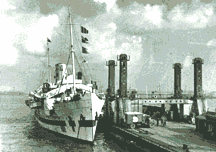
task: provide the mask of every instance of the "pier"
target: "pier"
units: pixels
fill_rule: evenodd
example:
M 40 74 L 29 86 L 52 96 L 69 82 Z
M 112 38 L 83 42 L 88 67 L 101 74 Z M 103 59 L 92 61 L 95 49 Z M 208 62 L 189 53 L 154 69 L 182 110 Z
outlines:
M 119 88 L 116 94 L 115 91 L 115 67 L 117 65 L 115 60 L 111 60 L 106 63 L 108 67 L 108 86 L 106 100 L 105 114 L 104 118 L 107 126 L 110 126 L 110 130 L 107 133 L 122 142 L 144 151 L 153 151 L 157 150 L 166 151 L 207 151 L 216 150 L 216 142 L 209 139 L 204 139 L 205 133 L 198 131 L 200 127 L 197 124 L 199 116 L 207 112 L 207 102 L 202 93 L 202 65 L 205 62 L 200 58 L 195 58 L 192 62 L 194 65 L 194 96 L 188 97 L 182 93 L 181 84 L 181 69 L 183 68 L 181 63 L 177 63 L 173 64 L 174 72 L 174 94 L 141 94 L 134 90 L 130 91 L 127 88 L 127 62 L 131 59 L 126 54 L 122 54 L 117 57 L 120 67 Z

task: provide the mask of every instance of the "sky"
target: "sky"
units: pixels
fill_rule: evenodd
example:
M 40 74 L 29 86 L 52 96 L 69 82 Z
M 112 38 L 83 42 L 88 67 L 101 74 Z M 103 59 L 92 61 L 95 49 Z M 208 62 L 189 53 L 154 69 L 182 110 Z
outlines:
M 192 60 L 197 57 L 204 59 L 203 70 L 203 88 L 205 92 L 216 91 L 216 25 L 216 10 L 215 12 L 216 1 L 202 1 L 198 0 L 188 1 L 182 1 L 178 0 L 174 1 L 136 0 L 66 0 L 62 1 L 44 0 L 2 0 L 0 7 L 0 17 L 2 21 L 0 25 L 1 54 L 0 57 L 0 91 L 8 91 L 13 90 L 27 92 L 34 90 L 45 81 L 47 68 L 47 37 L 52 41 L 49 43 L 50 63 L 53 71 L 56 63 L 62 62 L 66 64 L 68 55 L 70 43 L 69 34 L 69 26 L 67 25 L 68 7 L 70 4 L 70 11 L 72 15 L 73 23 L 78 23 L 87 28 L 90 33 L 86 36 L 89 40 L 88 48 L 89 54 L 81 54 L 79 47 L 81 43 L 77 43 L 80 36 L 79 25 L 75 25 L 73 34 L 74 38 L 74 48 L 79 60 L 80 65 L 86 71 L 85 76 L 97 80 L 100 89 L 107 90 L 108 82 L 108 68 L 105 61 L 116 60 L 117 64 L 116 69 L 116 89 L 119 89 L 119 64 L 117 61 L 117 55 L 126 54 L 131 57 L 128 63 L 128 88 L 135 88 L 139 91 L 146 92 L 146 87 L 148 91 L 158 90 L 160 84 L 160 90 L 164 92 L 168 91 L 173 93 L 174 83 L 174 70 L 172 67 L 174 63 L 180 63 L 183 65 L 182 72 L 182 90 L 193 91 L 194 85 L 194 71 Z M 81 62 L 85 59 L 88 65 Z

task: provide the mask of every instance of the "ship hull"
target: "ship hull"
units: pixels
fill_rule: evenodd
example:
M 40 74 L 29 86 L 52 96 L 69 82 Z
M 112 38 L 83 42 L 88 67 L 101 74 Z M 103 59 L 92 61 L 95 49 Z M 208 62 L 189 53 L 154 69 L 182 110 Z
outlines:
M 67 136 L 87 141 L 92 142 L 94 141 L 96 129 L 98 123 L 99 115 L 102 114 L 101 110 L 105 101 L 98 98 L 95 93 L 88 93 L 83 96 L 83 98 L 77 101 L 67 102 L 62 102 L 54 104 L 55 103 L 51 104 L 53 108 L 51 110 L 50 107 L 50 100 L 45 100 L 44 103 L 43 107 L 38 109 L 35 109 L 35 117 L 39 124 L 43 127 L 47 129 Z

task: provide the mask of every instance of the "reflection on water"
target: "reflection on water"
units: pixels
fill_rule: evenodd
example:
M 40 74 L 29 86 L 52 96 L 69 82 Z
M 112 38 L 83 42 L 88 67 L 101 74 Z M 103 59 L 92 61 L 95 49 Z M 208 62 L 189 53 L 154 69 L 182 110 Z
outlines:
M 0 151 L 10 151 L 27 152 L 32 151 L 39 152 L 37 151 L 44 152 L 54 151 L 61 152 L 73 151 L 86 152 L 94 152 L 98 151 L 111 152 L 120 151 L 118 152 L 125 151 L 119 147 L 113 140 L 109 139 L 102 133 L 96 133 L 96 146 L 89 143 L 77 141 L 62 135 L 55 133 L 43 128 L 34 120 L 33 113 L 25 104 L 25 100 L 23 96 L 7 96 L 3 95 L 5 96 L 0 96 L 0 139 Z

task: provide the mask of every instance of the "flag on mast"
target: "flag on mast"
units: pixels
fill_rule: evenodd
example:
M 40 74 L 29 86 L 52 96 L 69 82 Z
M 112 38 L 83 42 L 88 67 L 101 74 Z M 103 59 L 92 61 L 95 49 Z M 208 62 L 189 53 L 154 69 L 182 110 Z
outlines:
M 82 37 L 82 41 L 83 43 L 87 43 L 88 45 L 88 39 L 86 37 L 80 36 Z
M 88 39 L 85 37 L 81 35 L 81 39 L 82 43 L 84 43 L 88 44 Z M 81 26 L 81 33 L 88 34 L 88 31 L 85 27 Z M 90 53 L 86 50 L 88 49 L 82 46 L 82 53 L 87 54 L 88 54 Z
M 82 53 L 86 54 L 90 54 L 89 53 L 86 48 L 82 47 Z
M 81 32 L 85 34 L 88 34 L 88 31 L 85 27 L 81 26 Z
M 46 41 L 51 43 L 51 41 L 48 37 L 47 39 L 48 40 Z

